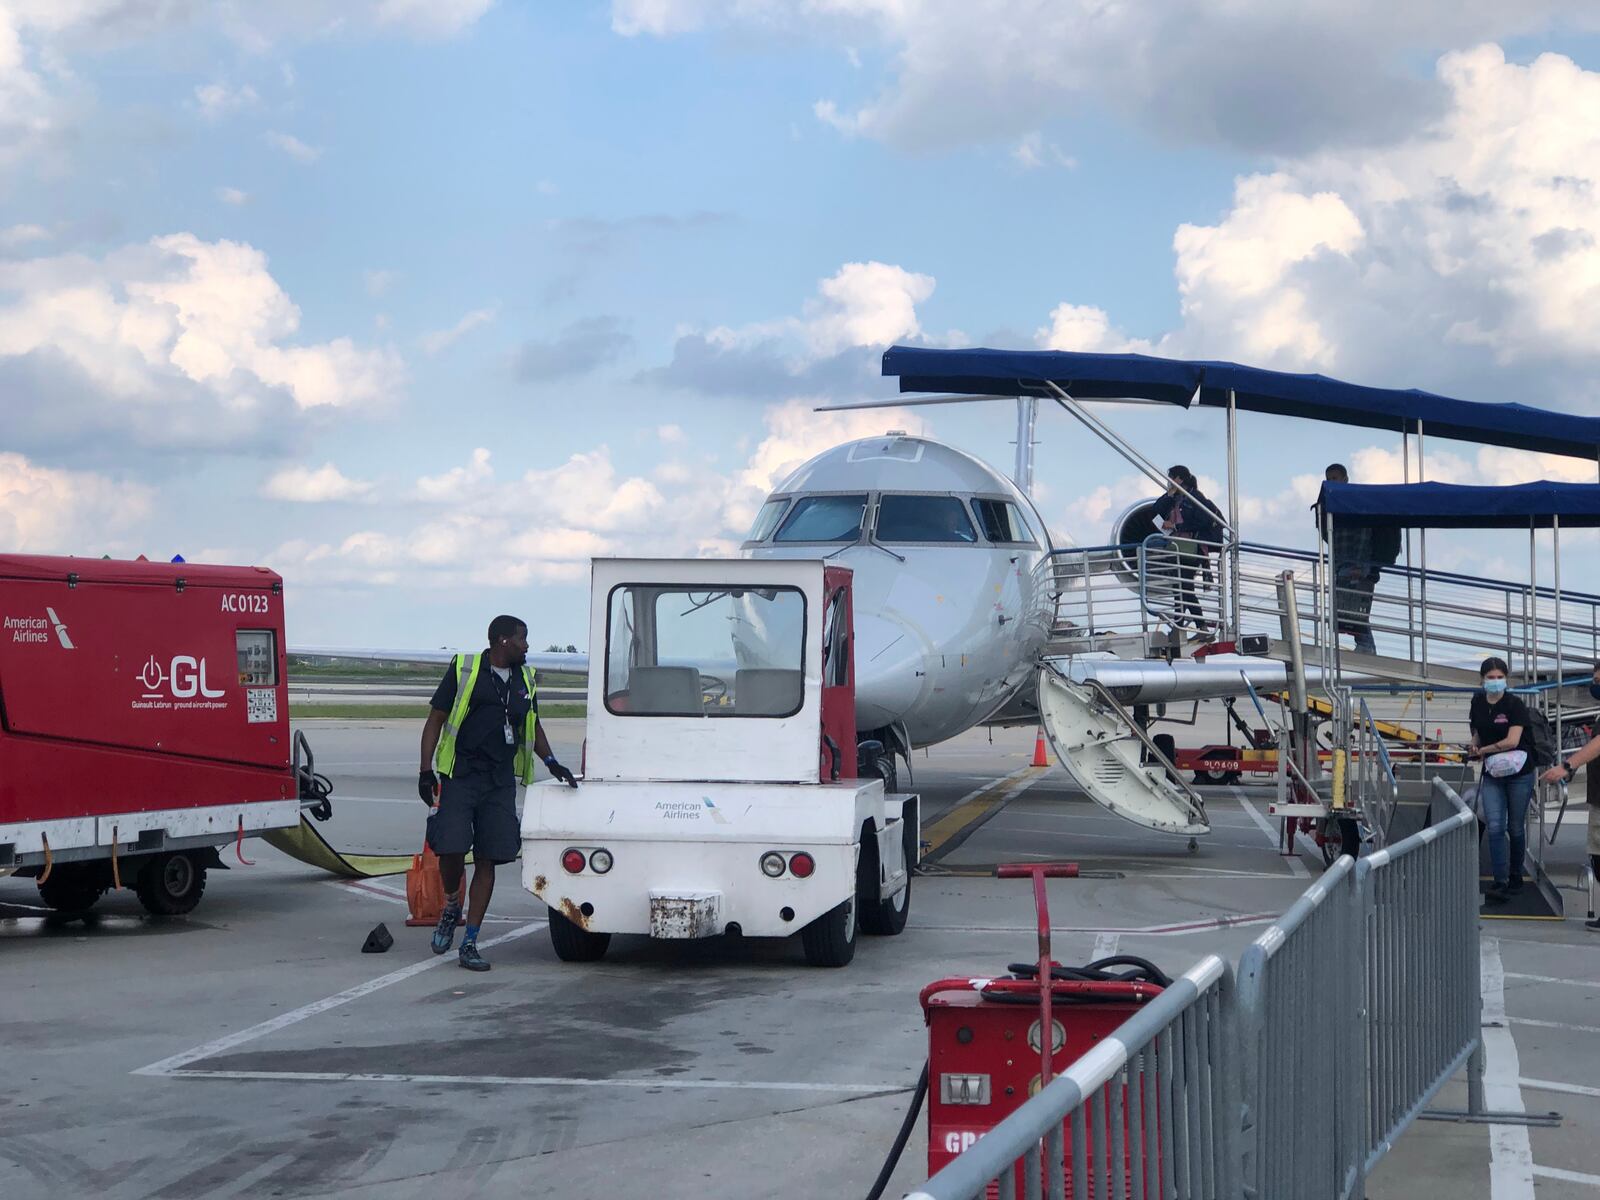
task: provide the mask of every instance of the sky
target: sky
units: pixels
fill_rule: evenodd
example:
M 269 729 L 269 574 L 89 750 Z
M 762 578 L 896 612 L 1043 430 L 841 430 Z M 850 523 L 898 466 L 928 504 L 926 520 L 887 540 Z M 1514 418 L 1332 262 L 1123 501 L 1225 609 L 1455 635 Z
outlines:
M 636 0 L 555 4 L 484 0 L 0 0 L 0 551 L 266 564 L 285 576 L 291 643 L 418 647 L 473 645 L 493 613 L 521 614 L 536 645 L 586 643 L 588 559 L 608 554 L 733 554 L 766 492 L 813 453 L 894 427 L 933 435 L 1009 469 L 1014 416 L 991 405 L 818 414 L 816 405 L 893 398 L 878 361 L 889 343 L 1128 351 L 1208 358 L 1600 415 L 1600 10 L 1589 0 L 1225 0 Z M 1241 418 L 1241 532 L 1251 540 L 1309 546 L 1311 501 L 1327 461 L 1344 459 L 1359 482 L 1401 479 L 1399 437 L 1247 414 Z M 1057 537 L 1095 545 L 1146 483 L 1058 411 L 1040 420 L 1036 498 Z M 1157 463 L 1185 462 L 1220 497 L 1225 463 L 1221 414 L 1105 406 L 1102 416 Z M 1595 463 L 1428 440 L 1428 478 L 1480 483 L 1595 479 Z M 1450 533 L 1430 541 L 1430 566 L 1522 579 L 1526 538 Z M 1600 590 L 1593 536 L 1566 537 L 1563 581 Z

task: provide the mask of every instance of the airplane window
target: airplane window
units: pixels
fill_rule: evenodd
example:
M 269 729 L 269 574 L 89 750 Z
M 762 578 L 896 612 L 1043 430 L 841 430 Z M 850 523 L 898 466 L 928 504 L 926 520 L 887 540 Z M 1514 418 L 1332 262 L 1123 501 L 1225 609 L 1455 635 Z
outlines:
M 962 500 L 952 497 L 910 495 L 883 495 L 879 502 L 876 531 L 879 539 L 886 542 L 947 542 L 976 543 L 977 536 Z
M 775 540 L 779 542 L 803 542 L 807 541 L 850 542 L 858 539 L 866 504 L 866 495 L 805 496 L 797 502 L 777 533 Z
M 986 539 L 995 544 L 1035 544 L 1034 535 L 1016 505 L 1009 502 L 986 499 L 974 499 L 973 505 Z
M 772 534 L 789 502 L 785 499 L 774 499 L 766 502 L 761 509 L 746 540 L 756 542 L 766 541 Z

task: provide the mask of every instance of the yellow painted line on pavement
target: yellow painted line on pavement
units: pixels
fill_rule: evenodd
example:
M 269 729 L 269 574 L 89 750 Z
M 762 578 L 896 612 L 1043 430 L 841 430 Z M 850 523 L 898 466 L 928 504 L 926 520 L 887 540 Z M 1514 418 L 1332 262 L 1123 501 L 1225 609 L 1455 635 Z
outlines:
M 926 854 L 930 856 L 959 834 L 986 818 L 997 808 L 1037 782 L 1050 768 L 1026 766 L 981 787 L 961 799 L 948 811 L 923 829 L 923 838 L 928 844 Z

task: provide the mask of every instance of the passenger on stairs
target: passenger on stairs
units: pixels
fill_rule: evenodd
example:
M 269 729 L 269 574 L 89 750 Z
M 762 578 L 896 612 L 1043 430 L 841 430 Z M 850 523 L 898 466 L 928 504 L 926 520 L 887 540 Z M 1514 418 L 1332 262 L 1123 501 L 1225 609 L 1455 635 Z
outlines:
M 1504 659 L 1492 656 L 1484 659 L 1479 669 L 1483 687 L 1472 696 L 1468 718 L 1472 733 L 1469 758 L 1481 760 L 1480 789 L 1492 870 L 1492 884 L 1484 899 L 1491 904 L 1504 903 L 1510 894 L 1523 889 L 1522 870 L 1525 857 L 1527 815 L 1535 784 L 1533 723 L 1524 701 L 1508 691 L 1508 665 Z
M 1587 778 L 1587 795 L 1589 814 L 1586 849 L 1590 859 L 1591 871 L 1600 878 L 1600 772 L 1590 772 Z M 1545 783 L 1571 782 L 1577 769 L 1591 763 L 1600 756 L 1600 733 L 1596 733 L 1585 745 L 1569 758 L 1547 770 L 1541 777 Z M 1600 663 L 1595 663 L 1589 691 L 1596 700 L 1600 700 Z M 1586 922 L 1585 927 L 1600 933 L 1600 917 Z
M 1339 632 L 1352 634 L 1356 652 L 1376 653 L 1370 622 L 1374 590 L 1382 568 L 1393 565 L 1399 554 L 1398 531 L 1359 526 L 1334 518 L 1330 550 L 1338 583 L 1336 606 Z M 1342 463 L 1332 463 L 1325 470 L 1325 479 L 1332 482 L 1349 483 L 1348 471 Z
M 1176 607 L 1179 617 L 1192 619 L 1196 641 L 1210 641 L 1211 624 L 1204 619 L 1194 583 L 1195 573 L 1203 571 L 1207 580 L 1211 579 L 1210 553 L 1221 544 L 1224 532 L 1220 511 L 1200 490 L 1197 479 L 1185 465 L 1175 465 L 1168 470 L 1169 488 L 1152 511 L 1177 555 L 1178 602 Z

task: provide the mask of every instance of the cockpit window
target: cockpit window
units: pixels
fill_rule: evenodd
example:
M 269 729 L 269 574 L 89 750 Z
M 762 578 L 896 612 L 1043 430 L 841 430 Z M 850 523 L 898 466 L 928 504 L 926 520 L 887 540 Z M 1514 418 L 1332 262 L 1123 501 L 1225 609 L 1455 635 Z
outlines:
M 974 499 L 973 506 L 986 539 L 994 544 L 1034 544 L 1036 539 L 1017 506 L 1010 502 L 988 499 Z
M 952 497 L 917 495 L 885 495 L 880 498 L 877 517 L 876 536 L 884 542 L 941 542 L 976 543 L 977 536 L 962 500 Z
M 770 538 L 789 502 L 787 499 L 774 499 L 766 502 L 761 509 L 746 540 L 754 542 L 762 542 Z
M 866 495 L 833 495 L 804 497 L 797 502 L 779 529 L 775 539 L 779 542 L 852 542 L 858 540 L 866 503 Z

